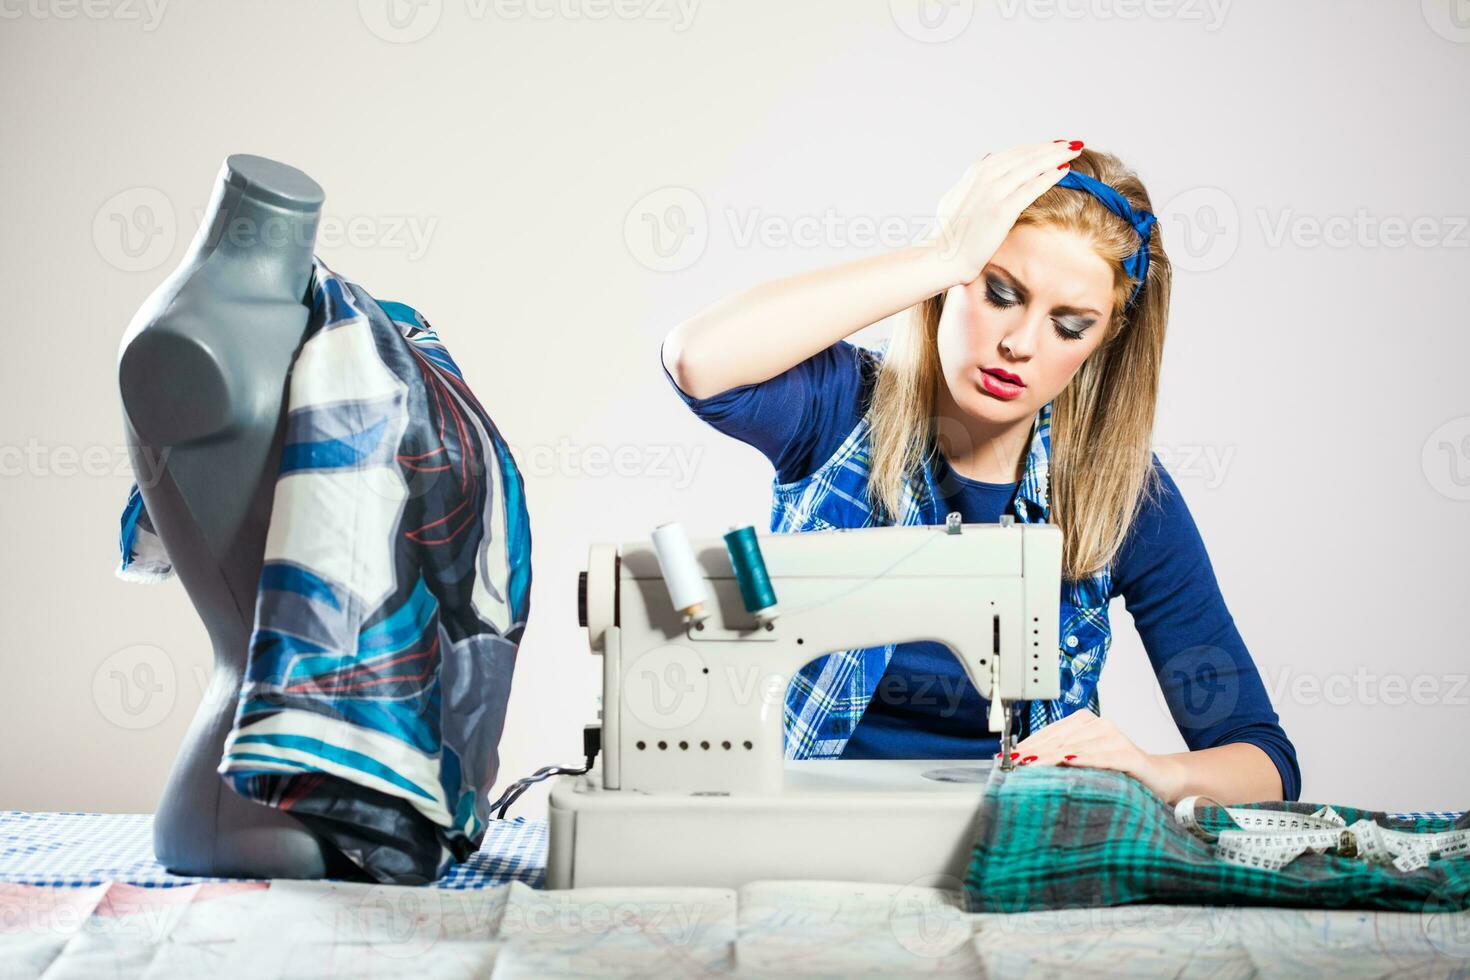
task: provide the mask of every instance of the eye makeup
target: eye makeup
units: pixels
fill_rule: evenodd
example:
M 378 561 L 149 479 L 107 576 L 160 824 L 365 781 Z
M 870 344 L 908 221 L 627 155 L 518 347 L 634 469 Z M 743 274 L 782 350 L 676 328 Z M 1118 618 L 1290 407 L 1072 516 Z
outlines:
M 987 274 L 985 278 L 984 298 L 990 305 L 999 309 L 1006 309 L 1024 302 L 1024 296 L 1017 293 L 1016 289 L 995 274 Z M 1081 340 L 1085 330 L 1096 322 L 1096 317 L 1068 315 L 1059 317 L 1053 317 L 1052 322 L 1058 335 L 1067 340 Z

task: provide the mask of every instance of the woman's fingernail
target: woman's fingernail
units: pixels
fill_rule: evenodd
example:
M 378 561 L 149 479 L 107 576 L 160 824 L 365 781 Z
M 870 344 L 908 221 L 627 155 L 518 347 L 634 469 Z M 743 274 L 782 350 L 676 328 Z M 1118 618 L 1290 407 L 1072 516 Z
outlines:
M 1013 760 L 1020 758 L 1020 754 L 1018 752 L 1014 752 L 1010 754 L 1010 758 Z
M 1078 757 L 1075 755 L 1065 755 L 1063 760 L 1069 762 L 1076 759 Z
M 1069 149 L 1074 150 L 1079 150 L 1083 148 L 1085 144 L 1080 140 L 1072 140 L 1069 145 Z
M 1069 163 L 1061 163 L 1056 169 L 1069 169 L 1070 165 Z
M 1032 756 L 1028 756 L 1021 760 L 1021 764 L 1024 765 L 1037 761 L 1038 757 L 1033 755 Z

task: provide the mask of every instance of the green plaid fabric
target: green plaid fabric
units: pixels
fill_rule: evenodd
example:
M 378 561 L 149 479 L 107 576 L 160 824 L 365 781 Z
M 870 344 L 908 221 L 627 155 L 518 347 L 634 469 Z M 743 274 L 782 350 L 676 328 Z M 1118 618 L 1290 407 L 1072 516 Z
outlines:
M 1408 872 L 1331 852 L 1302 855 L 1280 870 L 1265 870 L 1228 863 L 1215 856 L 1213 847 L 1176 822 L 1173 808 L 1132 777 L 1112 771 L 1050 766 L 993 771 L 982 800 L 974 848 L 964 883 L 967 903 L 972 912 L 1017 912 L 1144 903 L 1202 905 L 1265 905 L 1322 908 L 1350 908 L 1428 912 L 1470 908 L 1470 857 L 1432 858 L 1427 867 Z M 1384 827 L 1421 833 L 1470 828 L 1470 813 L 1452 820 L 1427 817 L 1409 819 L 1333 804 L 1348 825 L 1365 817 Z M 1233 825 L 1219 807 L 1203 807 L 1197 812 L 1202 825 L 1214 832 Z M 1284 802 L 1255 805 L 1307 815 L 1321 804 Z

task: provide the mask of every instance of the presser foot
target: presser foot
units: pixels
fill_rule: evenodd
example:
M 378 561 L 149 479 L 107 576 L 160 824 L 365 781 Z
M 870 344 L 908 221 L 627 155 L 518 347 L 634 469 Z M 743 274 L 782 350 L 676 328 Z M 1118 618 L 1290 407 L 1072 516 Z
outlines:
M 1008 772 L 1015 769 L 1014 752 L 1012 728 L 1012 714 L 1011 705 L 1004 702 L 998 702 L 1000 706 L 1001 720 L 1001 728 L 1000 749 L 999 753 L 1001 770 Z

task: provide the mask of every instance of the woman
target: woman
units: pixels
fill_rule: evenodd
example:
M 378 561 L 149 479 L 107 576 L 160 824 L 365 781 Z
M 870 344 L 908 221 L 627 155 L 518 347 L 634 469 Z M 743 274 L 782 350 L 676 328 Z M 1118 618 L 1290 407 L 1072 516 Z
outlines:
M 1021 522 L 1056 522 L 1064 533 L 1060 699 L 1023 705 L 1015 762 L 1110 768 L 1132 774 L 1169 802 L 1198 793 L 1223 801 L 1297 799 L 1301 787 L 1297 759 L 1220 594 L 1203 542 L 1172 478 L 1149 448 L 1172 277 L 1143 185 L 1115 157 L 1061 139 L 985 155 L 942 200 L 933 235 L 909 248 L 764 284 L 712 306 L 671 331 L 661 349 L 664 370 L 685 402 L 715 427 L 762 450 L 776 468 L 772 525 L 777 532 L 888 524 L 933 524 L 958 510 L 966 523 L 994 523 L 1006 512 Z M 787 755 L 794 758 L 979 758 L 997 752 L 984 703 L 949 650 L 935 643 L 909 643 L 824 655 L 793 678 L 786 702 Z M 1124 597 L 1189 752 L 1146 754 L 1099 713 L 1096 685 L 1110 642 L 1108 602 Z M 868 351 L 844 339 L 867 325 L 908 310 L 883 351 Z

